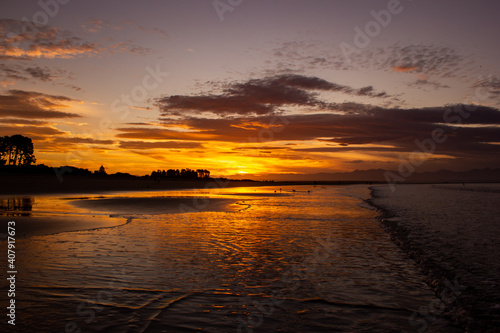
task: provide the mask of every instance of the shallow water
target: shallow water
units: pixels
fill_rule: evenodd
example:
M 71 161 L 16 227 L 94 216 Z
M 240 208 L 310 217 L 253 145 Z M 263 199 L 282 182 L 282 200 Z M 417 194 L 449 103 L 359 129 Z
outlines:
M 114 218 L 130 221 L 117 227 L 30 237 L 17 241 L 18 287 L 16 298 L 18 315 L 16 329 L 20 332 L 192 332 L 330 332 L 334 331 L 383 332 L 416 332 L 421 327 L 414 319 L 414 315 L 422 308 L 437 300 L 412 261 L 391 241 L 376 219 L 377 212 L 361 200 L 369 196 L 369 189 L 360 186 L 327 187 L 295 186 L 282 188 L 282 193 L 277 187 L 200 190 L 153 193 L 123 193 L 118 196 L 172 196 L 193 197 L 192 205 L 178 208 L 189 213 L 159 214 L 121 214 L 109 212 Z M 197 212 L 205 206 L 201 197 L 238 199 L 238 208 L 227 212 Z M 49 211 L 45 203 L 67 206 L 74 198 L 34 199 L 41 211 Z M 443 315 L 430 324 L 427 331 L 455 331 Z M 89 216 L 95 212 L 75 207 L 75 212 Z
M 375 204 L 382 206 L 393 218 L 385 222 L 386 226 L 393 231 L 395 236 L 429 276 L 429 280 L 441 292 L 448 292 L 453 302 L 448 305 L 452 314 L 468 331 L 479 332 L 498 332 L 500 328 L 500 195 L 500 184 L 442 184 L 440 185 L 397 185 L 393 193 L 388 186 L 375 186 Z

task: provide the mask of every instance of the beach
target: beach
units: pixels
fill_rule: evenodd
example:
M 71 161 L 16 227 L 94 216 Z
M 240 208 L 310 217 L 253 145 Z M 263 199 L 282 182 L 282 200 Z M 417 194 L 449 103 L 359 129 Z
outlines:
M 10 196 L 2 196 L 2 229 L 10 221 L 16 221 L 17 245 L 20 252 L 18 263 L 25 273 L 19 283 L 22 307 L 28 319 L 19 326 L 31 330 L 41 318 L 29 308 L 58 308 L 41 331 L 73 322 L 91 333 L 117 326 L 122 330 L 138 325 L 128 322 L 137 316 L 148 323 L 143 330 L 153 332 L 166 326 L 174 330 L 239 331 L 259 328 L 295 332 L 283 320 L 290 317 L 304 331 L 328 331 L 335 329 L 354 331 L 455 332 L 493 332 L 499 325 L 500 298 L 499 289 L 499 207 L 500 186 L 493 184 L 423 184 L 388 186 L 381 185 L 321 186 L 268 186 L 104 192 L 83 194 L 69 193 Z M 68 312 L 61 308 L 61 302 L 69 302 L 76 309 L 83 306 L 96 317 L 88 325 L 81 311 Z M 112 295 L 112 299 L 88 303 L 85 299 L 97 292 Z M 113 318 L 111 326 L 103 319 L 108 316 Z M 137 297 L 143 305 L 135 304 Z
M 72 217 L 114 221 L 116 225 L 55 233 L 35 234 L 18 239 L 16 243 L 18 269 L 17 294 L 19 320 L 16 325 L 21 330 L 43 332 L 63 331 L 68 327 L 86 332 L 112 331 L 117 332 L 199 331 L 214 332 L 274 331 L 293 332 L 369 331 L 378 332 L 419 332 L 422 327 L 420 310 L 441 301 L 415 263 L 390 238 L 377 219 L 378 212 L 365 202 L 371 195 L 367 186 L 305 186 L 271 186 L 136 192 L 32 196 L 30 215 L 22 219 L 67 215 L 69 225 Z M 443 313 L 426 324 L 426 332 L 461 332 L 448 313 Z M 21 216 L 11 216 L 22 224 Z M 25 199 L 19 206 L 29 206 Z

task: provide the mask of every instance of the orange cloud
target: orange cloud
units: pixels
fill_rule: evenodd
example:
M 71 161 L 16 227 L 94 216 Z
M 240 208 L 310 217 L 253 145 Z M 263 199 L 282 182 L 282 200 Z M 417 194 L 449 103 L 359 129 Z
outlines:
M 73 58 L 79 55 L 92 53 L 96 53 L 99 51 L 96 44 L 85 44 L 73 46 L 69 45 L 65 42 L 46 46 L 42 45 L 33 46 L 31 49 L 27 50 L 18 47 L 14 47 L 8 48 L 2 50 L 2 54 L 9 57 L 21 58 L 25 57 L 36 58 L 46 58 L 50 59 L 57 58 Z
M 34 138 L 41 139 L 47 137 L 51 137 L 55 135 L 62 135 L 67 133 L 56 128 L 47 126 L 19 126 L 9 125 L 7 126 L 0 126 L 0 135 L 13 135 L 19 133 L 30 136 L 33 140 Z

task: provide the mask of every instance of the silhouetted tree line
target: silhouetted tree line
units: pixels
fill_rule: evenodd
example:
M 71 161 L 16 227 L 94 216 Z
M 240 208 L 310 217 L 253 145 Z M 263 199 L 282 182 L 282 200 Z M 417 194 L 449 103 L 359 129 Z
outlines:
M 62 174 L 70 174 L 74 176 L 125 177 L 136 177 L 126 173 L 118 172 L 109 176 L 102 164 L 99 169 L 93 172 L 86 169 L 68 166 L 63 166 L 58 168 L 54 168 L 43 165 L 33 165 L 36 161 L 32 139 L 18 134 L 15 135 L 0 137 L 0 172 L 5 173 L 47 174 L 55 172 L 58 177 Z M 210 171 L 203 169 L 192 170 L 187 168 L 182 170 L 176 169 L 162 170 L 152 171 L 151 176 L 156 180 L 161 178 L 184 179 L 205 179 L 210 178 Z
M 28 166 L 37 161 L 34 155 L 34 149 L 33 144 L 31 138 L 16 134 L 17 135 L 0 137 L 0 165 L 19 166 Z
M 0 165 L 0 173 L 9 173 L 30 174 L 53 174 L 54 172 L 53 168 L 45 165 L 43 164 L 40 164 L 36 165 L 17 166 L 9 165 Z
M 153 171 L 150 176 L 156 179 L 162 178 L 195 179 L 206 178 L 210 178 L 210 171 L 203 169 L 192 170 L 188 168 L 179 170 L 179 169 L 160 170 Z

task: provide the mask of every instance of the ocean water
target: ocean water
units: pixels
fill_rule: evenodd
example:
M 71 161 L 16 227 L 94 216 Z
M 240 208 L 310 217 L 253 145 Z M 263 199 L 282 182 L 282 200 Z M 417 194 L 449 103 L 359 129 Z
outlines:
M 468 331 L 477 332 L 500 332 L 500 184 L 441 184 L 439 185 L 397 185 L 394 192 L 387 186 L 375 186 L 373 203 L 385 210 L 385 219 L 383 224 L 393 237 L 418 264 L 421 270 L 427 277 L 428 282 L 445 301 L 439 306 L 434 306 L 431 315 L 426 313 L 428 309 L 422 310 L 416 320 L 423 319 L 432 320 L 436 313 L 449 312 L 460 325 Z
M 412 259 L 392 241 L 377 219 L 379 213 L 363 200 L 370 198 L 370 190 L 364 186 L 342 186 L 330 187 L 297 186 L 289 187 L 260 187 L 142 193 L 124 193 L 102 196 L 88 196 L 84 199 L 100 200 L 121 197 L 137 198 L 171 196 L 183 197 L 178 212 L 163 212 L 156 204 L 137 213 L 132 209 L 106 212 L 102 205 L 98 211 L 77 203 L 78 197 L 48 197 L 31 198 L 30 217 L 57 215 L 68 217 L 111 219 L 111 227 L 30 237 L 17 240 L 16 327 L 7 326 L 5 315 L 0 325 L 0 331 L 29 332 L 402 332 L 461 332 L 452 323 L 446 311 L 437 314 L 431 307 L 442 302 Z M 235 199 L 227 211 L 199 211 L 205 207 L 205 198 Z M 7 285 L 4 281 L 1 292 L 6 295 Z M 2 239 L 0 247 L 5 250 L 6 242 Z M 7 305 L 2 297 L 2 309 Z

